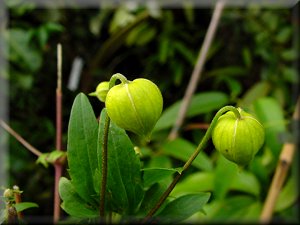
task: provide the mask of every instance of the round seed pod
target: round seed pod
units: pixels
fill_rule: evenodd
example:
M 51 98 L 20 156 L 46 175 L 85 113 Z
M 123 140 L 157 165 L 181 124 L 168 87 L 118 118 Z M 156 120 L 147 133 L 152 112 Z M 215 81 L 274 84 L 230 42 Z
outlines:
M 106 106 L 107 112 L 112 121 L 120 127 L 124 129 L 132 132 L 136 134 L 145 139 L 149 140 L 152 130 L 154 127 L 161 114 L 163 106 L 163 99 L 161 93 L 159 89 L 154 83 L 146 79 L 140 78 L 132 81 L 126 81 L 114 86 L 108 91 L 105 102 Z
M 241 116 L 240 118 L 237 118 L 235 114 L 230 111 L 225 114 L 220 116 L 214 129 L 212 133 L 212 140 L 215 147 L 224 157 L 240 166 L 244 166 L 248 164 L 263 145 L 264 141 L 265 134 L 264 129 L 260 122 L 256 118 L 250 114 L 238 108 Z

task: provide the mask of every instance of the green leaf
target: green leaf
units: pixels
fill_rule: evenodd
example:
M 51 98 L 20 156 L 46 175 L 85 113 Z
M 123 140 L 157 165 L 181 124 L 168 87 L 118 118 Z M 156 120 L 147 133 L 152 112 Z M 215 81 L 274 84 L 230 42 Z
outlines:
M 283 79 L 288 82 L 293 83 L 299 83 L 299 76 L 298 72 L 295 68 L 283 67 L 281 69 Z
M 269 83 L 265 81 L 261 81 L 252 86 L 244 95 L 239 103 L 238 102 L 239 107 L 244 108 L 249 108 L 252 103 L 256 100 L 267 95 L 271 88 L 271 87 Z
M 134 28 L 128 35 L 126 39 L 126 43 L 128 46 L 135 45 L 142 46 L 146 44 L 154 38 L 156 33 L 156 30 L 147 23 L 142 23 Z
M 61 157 L 62 157 L 67 154 L 66 153 L 66 152 L 59 150 L 55 150 L 51 152 L 50 152 L 47 159 L 48 161 L 53 163 L 58 159 Z
M 183 6 L 184 13 L 185 17 L 189 24 L 193 24 L 195 20 L 195 15 L 194 8 L 192 3 L 188 1 L 184 1 L 182 6 Z
M 280 140 L 280 134 L 282 134 L 287 131 L 286 130 L 285 122 L 284 113 L 278 102 L 273 98 L 269 97 L 264 97 L 266 98 L 261 98 L 257 100 L 254 104 L 255 113 L 265 129 L 265 144 L 271 149 L 274 156 L 277 157 L 279 155 L 283 141 L 284 140 Z
M 140 211 L 139 209 L 138 215 L 142 216 L 146 216 L 149 212 L 155 205 L 168 187 L 168 183 L 164 181 L 159 182 L 161 183 L 157 183 L 151 186 L 145 193 L 143 200 L 141 204 Z M 159 213 L 162 209 L 163 206 L 156 212 Z M 167 199 L 163 205 L 164 205 L 169 200 Z
M 190 193 L 194 192 L 211 191 L 213 190 L 214 184 L 214 172 L 197 172 L 188 176 L 182 180 L 182 181 L 177 184 L 171 193 L 170 196 L 179 196 Z
M 31 202 L 20 202 L 22 203 L 17 203 L 13 206 L 15 207 L 17 212 L 20 212 L 29 208 L 35 208 L 39 207 L 38 204 Z
M 194 192 L 207 191 L 211 191 L 219 197 L 224 197 L 227 191 L 231 191 L 231 190 L 243 192 L 251 194 L 255 196 L 259 196 L 260 192 L 260 185 L 257 179 L 253 174 L 246 171 L 238 171 L 238 169 L 235 165 L 236 168 L 232 175 L 228 175 L 230 183 L 229 185 L 224 178 L 223 180 L 226 187 L 216 187 L 218 183 L 222 186 L 222 177 L 220 177 L 220 172 L 200 172 L 194 173 L 188 176 L 176 185 L 172 192 L 171 191 L 171 196 L 177 196 Z M 214 177 L 219 176 L 218 178 Z M 217 190 L 217 192 L 214 191 Z
M 228 87 L 230 91 L 231 95 L 231 97 L 235 99 L 242 91 L 242 87 L 240 82 L 239 82 L 235 79 L 229 77 L 225 77 L 227 78 L 224 78 L 224 80 Z
M 296 202 L 299 196 L 299 191 L 298 187 L 297 178 L 295 175 L 293 175 L 288 180 L 286 184 L 281 191 L 277 199 L 274 211 L 277 212 L 279 212 L 289 207 Z
M 197 57 L 194 52 L 183 43 L 178 41 L 174 41 L 173 45 L 174 49 L 178 51 L 186 61 L 190 63 L 190 65 L 194 65 Z
M 48 163 L 47 158 L 49 154 L 50 153 L 44 153 L 42 154 L 37 158 L 36 163 L 39 164 L 39 163 L 41 164 L 46 168 L 48 168 L 49 164 Z
M 255 196 L 259 196 L 260 192 L 260 184 L 257 179 L 253 174 L 248 172 L 244 170 L 239 169 L 237 165 L 231 162 L 225 158 L 220 154 L 218 159 L 217 164 L 215 171 L 214 188 L 214 196 L 218 199 L 224 199 L 228 192 L 233 190 L 247 193 Z
M 61 205 L 62 209 L 70 215 L 79 218 L 89 218 L 98 217 L 99 215 L 99 211 L 97 208 L 93 207 L 90 205 L 79 196 L 70 180 L 62 176 L 59 182 L 59 192 L 60 196 L 63 201 Z
M 21 29 L 10 29 L 7 37 L 5 37 L 9 40 L 10 52 L 9 56 L 11 61 L 17 61 L 21 64 L 24 69 L 28 70 L 28 69 L 33 72 L 38 70 L 41 66 L 42 60 L 40 53 L 30 45 L 29 36 L 29 32 Z
M 235 177 L 235 179 L 233 179 L 230 188 L 230 190 L 233 190 L 242 191 L 246 193 L 252 194 L 255 196 L 259 197 L 261 189 L 260 184 L 256 176 L 251 173 L 250 173 L 245 170 L 246 171 L 237 171 L 237 173 Z
M 110 204 L 111 210 L 120 213 L 125 213 L 129 215 L 132 215 L 138 207 L 143 197 L 144 193 L 142 185 L 140 162 L 138 156 L 135 154 L 134 147 L 124 130 L 118 127 L 111 121 L 110 123 L 108 139 L 108 165 L 107 196 L 107 200 Z M 106 116 L 106 110 L 103 109 L 100 118 L 100 128 L 98 146 L 99 168 L 102 168 L 100 162 L 102 147 L 101 143 L 103 139 L 104 125 Z
M 247 71 L 244 67 L 234 66 L 227 66 L 229 67 L 219 68 L 215 69 L 210 71 L 206 73 L 206 76 L 212 77 L 217 76 L 222 76 L 226 77 L 231 76 L 242 76 L 246 74 L 247 72 Z
M 287 27 L 282 28 L 279 32 L 275 37 L 275 39 L 277 42 L 282 44 L 285 43 L 290 40 L 291 37 L 293 33 L 292 27 L 291 26 L 287 26 Z
M 36 31 L 36 35 L 38 39 L 39 43 L 39 47 L 41 48 L 45 47 L 44 46 L 47 42 L 49 35 L 45 27 L 44 26 L 40 26 Z
M 72 108 L 69 122 L 68 137 L 68 143 L 67 150 L 68 158 L 69 172 L 74 188 L 81 198 L 88 202 L 97 202 L 99 199 L 95 200 L 96 196 L 96 192 L 94 190 L 93 178 L 97 167 L 98 167 L 97 154 L 97 137 L 98 125 L 92 108 L 86 96 L 82 94 L 78 94 L 74 101 Z
M 282 51 L 280 55 L 282 58 L 283 59 L 287 61 L 292 61 L 297 59 L 298 55 L 298 53 L 296 49 L 288 49 L 283 51 Z
M 265 33 L 268 29 L 268 28 L 272 31 L 274 31 L 278 26 L 279 22 L 279 18 L 276 14 L 271 11 L 264 11 L 266 12 L 262 12 L 261 19 L 263 23 L 264 27 L 264 29 Z
M 114 14 L 113 20 L 112 18 L 109 29 L 110 34 L 111 33 L 113 33 L 126 26 L 134 21 L 135 17 L 131 12 L 124 7 L 119 7 Z
M 166 223 L 179 222 L 188 218 L 194 214 L 202 209 L 203 207 L 208 201 L 210 197 L 210 193 L 199 193 L 195 194 L 190 194 L 182 196 L 174 200 L 166 205 L 166 207 L 154 218 L 159 218 L 160 222 Z
M 54 151 L 41 154 L 36 161 L 37 164 L 40 163 L 45 167 L 48 168 L 49 161 L 51 163 L 53 163 L 59 158 L 67 154 L 66 153 L 66 152 L 58 150 L 54 150 Z
M 195 150 L 197 146 L 186 140 L 184 139 L 178 138 L 174 140 L 166 142 L 167 143 L 163 144 L 162 149 L 163 153 L 167 154 L 168 155 L 181 160 L 184 162 L 188 160 Z M 212 169 L 212 163 L 209 158 L 204 152 L 200 152 L 198 156 L 195 159 L 192 164 L 194 166 L 201 170 L 207 171 L 211 171 Z
M 229 100 L 227 95 L 221 92 L 204 92 L 195 95 L 192 97 L 190 105 L 188 109 L 186 117 L 188 118 L 201 114 L 207 113 L 218 109 L 227 104 Z M 165 110 L 154 128 L 153 132 L 160 130 L 169 128 L 174 124 L 178 114 L 182 101 L 178 101 Z
M 214 222 L 220 221 L 225 222 L 234 222 L 241 221 L 241 220 L 246 223 L 247 222 L 253 222 L 255 218 L 256 219 L 258 218 L 259 214 L 261 211 L 261 204 L 255 201 L 255 199 L 251 197 L 243 195 L 236 195 L 236 196 L 229 198 L 224 199 L 218 209 L 214 213 L 214 214 L 210 216 L 214 219 Z
M 214 189 L 214 196 L 218 199 L 223 199 L 228 191 L 230 190 L 230 187 L 232 182 L 235 178 L 237 174 L 237 166 L 233 163 L 226 159 L 220 153 L 219 155 L 215 172 Z
M 222 41 L 221 40 L 215 39 L 213 43 L 211 45 L 209 49 L 206 57 L 206 61 L 208 61 L 216 55 L 220 50 L 223 46 L 224 45 Z
M 252 64 L 252 56 L 250 51 L 249 48 L 245 47 L 244 46 L 242 53 L 244 64 L 245 64 L 247 68 L 251 68 Z
M 12 68 L 11 69 L 10 71 L 12 75 L 13 74 L 11 83 L 12 82 L 15 83 L 21 88 L 25 90 L 23 91 L 29 90 L 31 89 L 34 82 L 33 74 L 26 74 L 23 72 L 19 72 L 16 70 Z M 15 59 L 12 60 L 15 61 L 20 60 L 17 58 Z M 11 54 L 13 54 L 12 52 Z
M 64 27 L 58 23 L 52 22 L 47 22 L 47 23 L 43 25 L 47 30 L 49 33 L 56 32 L 60 32 L 64 30 Z
M 166 63 L 169 53 L 170 47 L 170 43 L 168 39 L 169 38 L 163 37 L 162 37 L 159 43 L 159 62 L 163 64 Z
M 149 187 L 156 183 L 157 183 L 167 178 L 171 175 L 177 172 L 178 173 L 182 172 L 181 171 L 180 169 L 176 169 L 170 168 L 171 169 L 165 168 L 146 168 L 142 170 L 144 173 L 143 177 L 144 183 L 144 188 L 147 187 Z
M 145 165 L 145 168 L 159 168 L 157 167 L 162 168 L 170 168 L 172 167 L 172 163 L 170 157 L 163 155 L 159 154 L 161 155 L 153 155 L 152 153 L 151 159 L 150 157 L 149 164 L 148 163 L 147 167 Z

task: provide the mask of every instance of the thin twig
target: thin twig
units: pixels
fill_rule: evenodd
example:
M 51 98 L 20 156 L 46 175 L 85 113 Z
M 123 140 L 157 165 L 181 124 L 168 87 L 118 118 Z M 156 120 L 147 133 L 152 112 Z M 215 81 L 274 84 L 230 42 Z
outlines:
M 19 134 L 15 131 L 6 123 L 2 120 L 0 118 L 0 125 L 9 133 L 18 140 L 21 144 L 31 152 L 38 157 L 42 155 L 42 152 L 37 149 L 30 144 Z
M 62 148 L 62 49 L 61 44 L 57 44 L 57 78 L 56 99 L 56 150 L 61 150 Z M 53 220 L 54 224 L 58 222 L 60 218 L 60 207 L 59 186 L 59 181 L 62 175 L 62 169 L 63 167 L 60 160 L 56 160 L 54 164 L 55 174 L 55 178 L 54 205 L 54 209 Z
M 191 123 L 193 124 L 189 124 L 183 128 L 185 129 L 183 130 L 189 130 L 200 129 L 204 129 L 204 130 L 208 129 L 209 125 L 208 123 Z
M 285 143 L 283 146 L 279 159 L 273 179 L 266 199 L 264 205 L 260 218 L 260 222 L 263 223 L 268 223 L 271 221 L 275 205 L 279 194 L 284 182 L 288 172 L 290 166 L 292 162 L 295 150 L 295 143 Z M 299 120 L 300 96 L 299 98 L 295 108 L 295 110 L 293 116 L 293 120 Z
M 201 49 L 198 56 L 196 64 L 193 71 L 187 88 L 175 123 L 170 133 L 168 138 L 169 140 L 173 140 L 178 136 L 178 132 L 183 122 L 188 108 L 192 97 L 196 89 L 198 82 L 200 79 L 203 68 L 206 58 L 208 51 L 210 47 L 219 22 L 220 17 L 225 4 L 225 0 L 219 0 L 216 4 L 216 6 L 213 13 L 212 19 L 210 23 Z

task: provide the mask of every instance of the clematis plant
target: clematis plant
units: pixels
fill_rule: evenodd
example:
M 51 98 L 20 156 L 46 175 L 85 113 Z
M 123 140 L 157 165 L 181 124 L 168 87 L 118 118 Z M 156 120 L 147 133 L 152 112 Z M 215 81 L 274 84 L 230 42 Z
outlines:
M 244 165 L 250 162 L 261 146 L 264 140 L 264 130 L 260 123 L 252 116 L 232 106 L 225 106 L 218 111 L 212 121 L 210 126 L 195 151 L 181 168 L 142 168 L 139 155 L 135 153 L 133 144 L 125 131 L 132 132 L 144 139 L 150 140 L 152 130 L 160 116 L 163 106 L 163 100 L 160 90 L 152 81 L 141 78 L 129 81 L 122 74 L 116 74 L 111 77 L 110 82 L 100 83 L 93 95 L 105 102 L 105 107 L 102 111 L 98 123 L 87 97 L 80 92 L 73 103 L 69 122 L 68 137 L 68 162 L 70 179 L 61 178 L 59 191 L 63 202 L 61 206 L 69 215 L 84 223 L 101 222 L 105 223 L 116 222 L 129 223 L 133 222 L 146 223 L 155 221 L 165 223 L 179 222 L 202 210 L 203 206 L 207 203 L 210 197 L 210 193 L 202 192 L 186 194 L 176 198 L 168 198 L 170 193 L 198 155 L 205 147 L 211 136 L 216 147 L 225 157 L 239 165 Z M 170 175 L 175 175 L 173 181 L 166 187 L 157 184 Z M 116 84 L 117 79 L 122 83 Z

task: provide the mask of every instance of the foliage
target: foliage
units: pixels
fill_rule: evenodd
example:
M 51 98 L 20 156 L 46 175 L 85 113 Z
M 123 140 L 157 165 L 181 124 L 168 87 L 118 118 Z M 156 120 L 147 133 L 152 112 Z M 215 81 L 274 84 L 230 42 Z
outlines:
M 62 178 L 60 184 L 62 198 L 64 202 L 61 207 L 69 214 L 79 216 L 88 215 L 92 217 L 98 214 L 97 203 L 99 195 L 99 159 L 93 155 L 91 163 L 85 156 L 81 159 L 92 164 L 94 176 L 86 175 L 87 170 L 73 171 L 80 165 L 72 164 L 72 160 L 81 145 L 88 145 L 90 149 L 98 145 L 92 141 L 97 139 L 99 130 L 94 113 L 98 116 L 104 106 L 92 99 L 84 120 L 92 130 L 76 130 L 75 122 L 69 122 L 74 126 L 66 137 L 71 105 L 76 94 L 79 90 L 88 93 L 95 88 L 100 81 L 107 80 L 114 72 L 123 72 L 134 78 L 141 75 L 156 82 L 163 93 L 165 106 L 163 114 L 155 129 L 152 142 L 146 146 L 138 146 L 141 151 L 139 157 L 132 153 L 129 159 L 137 161 L 133 165 L 141 164 L 143 179 L 141 192 L 137 190 L 136 198 L 130 198 L 134 203 L 123 200 L 120 208 L 115 207 L 118 199 L 112 199 L 111 209 L 119 213 L 133 213 L 141 217 L 152 207 L 201 139 L 204 133 L 202 129 L 191 129 L 188 125 L 201 125 L 209 123 L 216 110 L 226 104 L 236 105 L 255 113 L 266 129 L 266 142 L 249 166 L 240 171 L 231 163 L 225 160 L 209 144 L 206 151 L 201 153 L 185 176 L 170 195 L 179 201 L 188 193 L 203 192 L 211 192 L 210 200 L 203 207 L 205 214 L 201 212 L 186 216 L 185 222 L 199 221 L 208 222 L 257 221 L 267 194 L 283 143 L 294 138 L 295 130 L 290 122 L 295 106 L 295 91 L 298 95 L 299 75 L 294 63 L 299 59 L 298 47 L 294 45 L 295 32 L 295 27 L 290 9 L 270 9 L 255 7 L 243 9 L 226 8 L 208 56 L 206 66 L 191 104 L 180 137 L 172 141 L 165 140 L 175 119 L 199 50 L 205 34 L 211 14 L 207 9 L 188 8 L 176 9 L 158 9 L 154 12 L 146 7 L 130 9 L 124 6 L 113 9 L 108 8 L 94 9 L 40 9 L 29 3 L 18 7 L 8 0 L 9 9 L 9 26 L 4 33 L 9 49 L 5 56 L 10 66 L 9 73 L 0 75 L 10 80 L 10 125 L 30 142 L 44 152 L 53 150 L 55 107 L 54 99 L 56 84 L 56 45 L 59 40 L 63 45 L 63 84 L 67 84 L 69 71 L 74 57 L 79 55 L 86 61 L 79 89 L 73 92 L 64 88 L 64 142 L 73 143 L 83 133 L 91 135 L 89 139 L 78 139 L 83 142 L 71 146 L 70 178 Z M 52 211 L 52 171 L 35 165 L 36 159 L 22 149 L 15 139 L 10 138 L 10 184 L 18 183 L 25 191 L 25 198 L 38 203 L 41 207 L 32 211 L 34 215 L 50 215 Z M 298 175 L 298 163 L 295 159 L 293 165 L 276 204 L 274 221 L 298 222 L 296 210 L 299 196 L 297 183 Z M 72 110 L 72 121 L 83 121 L 78 110 L 80 104 L 89 105 L 81 94 Z M 189 201 L 194 198 L 199 202 L 198 212 L 205 194 L 188 196 L 183 201 Z M 128 136 L 121 130 L 116 129 L 117 134 L 128 141 Z M 134 196 L 134 191 L 125 188 L 121 190 Z M 110 181 L 110 185 L 118 190 L 119 186 Z M 124 174 L 120 174 L 118 182 L 122 183 Z M 80 184 L 79 177 L 89 185 Z M 171 206 L 166 209 L 176 213 Z M 93 197 L 87 197 L 86 192 L 91 193 Z M 114 164 L 124 163 L 118 161 Z
M 69 172 L 71 180 L 65 178 L 61 178 L 60 183 L 60 194 L 63 201 L 62 206 L 65 211 L 71 216 L 81 218 L 92 218 L 99 216 L 99 202 L 101 190 L 99 190 L 101 180 L 100 171 L 102 171 L 102 149 L 104 124 L 107 115 L 105 110 L 102 111 L 100 118 L 99 129 L 97 124 L 96 119 L 88 100 L 84 94 L 79 94 L 76 98 L 73 105 L 69 122 L 68 143 L 68 156 Z M 170 169 L 166 170 L 167 174 L 164 173 L 157 176 L 157 170 L 156 168 L 150 168 L 144 171 L 144 177 L 142 181 L 142 171 L 140 167 L 140 161 L 135 152 L 134 147 L 131 142 L 125 131 L 118 127 L 111 120 L 108 136 L 108 167 L 107 200 L 106 206 L 108 211 L 121 215 L 120 221 L 126 221 L 135 215 L 144 215 L 148 212 L 140 209 L 141 205 L 146 206 L 150 202 L 143 196 L 147 194 L 147 189 L 151 189 L 157 183 L 161 182 L 162 178 L 175 172 Z M 202 209 L 203 205 L 209 200 L 209 193 L 196 193 L 180 197 L 168 203 L 161 212 L 156 215 L 155 219 L 162 217 L 162 221 L 180 221 L 185 219 Z M 178 211 L 178 206 L 185 207 Z M 165 170 L 158 169 L 159 173 Z

